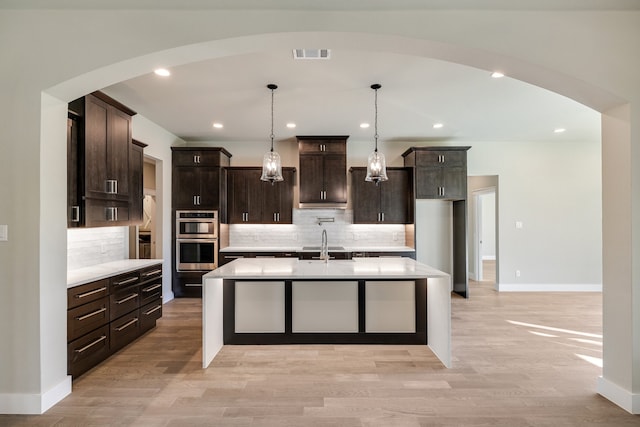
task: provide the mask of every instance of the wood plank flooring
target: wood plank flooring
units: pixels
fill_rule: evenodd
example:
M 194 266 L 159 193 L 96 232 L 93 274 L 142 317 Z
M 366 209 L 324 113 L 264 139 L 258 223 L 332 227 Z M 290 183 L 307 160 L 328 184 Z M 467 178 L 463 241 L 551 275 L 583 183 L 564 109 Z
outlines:
M 426 346 L 299 345 L 275 346 L 225 346 L 207 370 L 201 369 L 201 303 L 195 299 L 179 299 L 165 305 L 164 316 L 154 330 L 74 382 L 72 394 L 41 416 L 0 416 L 1 426 L 337 426 L 341 427 L 402 426 L 577 426 L 640 426 L 640 417 L 629 414 L 595 393 L 596 380 L 602 369 L 589 362 L 601 359 L 601 293 L 497 293 L 490 282 L 472 282 L 469 300 L 453 296 L 452 304 L 454 368 L 445 369 Z

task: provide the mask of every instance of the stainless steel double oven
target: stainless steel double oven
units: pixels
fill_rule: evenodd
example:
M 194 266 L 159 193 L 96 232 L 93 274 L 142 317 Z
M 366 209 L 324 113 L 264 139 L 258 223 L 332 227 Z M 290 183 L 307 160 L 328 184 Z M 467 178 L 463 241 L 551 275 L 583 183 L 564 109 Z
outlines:
M 180 272 L 199 271 L 209 271 L 217 268 L 218 260 L 218 211 L 210 210 L 178 210 L 176 213 L 176 270 Z

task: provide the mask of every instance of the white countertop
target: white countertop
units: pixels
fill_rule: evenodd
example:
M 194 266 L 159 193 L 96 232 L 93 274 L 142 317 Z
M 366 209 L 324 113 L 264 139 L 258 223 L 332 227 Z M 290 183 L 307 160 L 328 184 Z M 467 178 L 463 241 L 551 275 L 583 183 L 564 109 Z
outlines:
M 351 278 L 364 279 L 414 279 L 440 277 L 449 277 L 445 273 L 409 258 L 368 258 L 364 257 L 350 260 L 331 260 L 327 262 L 316 260 L 302 260 L 286 258 L 250 258 L 238 259 L 206 274 L 203 278 L 248 279 L 283 278 L 290 279 L 347 279 Z
M 220 249 L 220 252 L 254 252 L 252 253 L 261 252 L 314 252 L 319 250 L 311 250 L 307 249 L 305 251 L 302 246 L 289 246 L 285 247 L 281 246 L 265 247 L 252 247 L 230 246 L 225 248 Z M 372 247 L 354 246 L 342 246 L 343 249 L 337 250 L 331 249 L 330 252 L 415 252 L 415 249 L 407 246 Z M 341 246 L 339 245 L 330 245 L 330 247 L 337 246 Z
M 127 259 L 81 268 L 82 269 L 70 270 L 67 273 L 67 289 L 94 281 L 139 269 L 162 263 L 163 259 Z

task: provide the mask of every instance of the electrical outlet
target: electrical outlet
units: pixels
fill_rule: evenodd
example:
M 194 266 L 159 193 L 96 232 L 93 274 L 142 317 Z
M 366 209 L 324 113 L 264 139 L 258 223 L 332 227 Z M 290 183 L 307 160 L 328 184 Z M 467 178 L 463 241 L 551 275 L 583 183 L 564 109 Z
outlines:
M 521 277 L 521 272 L 520 270 L 516 270 L 515 272 L 515 276 L 518 278 Z
M 0 241 L 8 241 L 8 225 L 0 225 Z
M 395 232 L 393 234 L 393 241 L 397 241 L 398 239 L 398 234 L 399 233 Z
M 101 247 L 100 249 L 102 254 L 106 253 L 106 246 L 104 242 L 101 242 Z

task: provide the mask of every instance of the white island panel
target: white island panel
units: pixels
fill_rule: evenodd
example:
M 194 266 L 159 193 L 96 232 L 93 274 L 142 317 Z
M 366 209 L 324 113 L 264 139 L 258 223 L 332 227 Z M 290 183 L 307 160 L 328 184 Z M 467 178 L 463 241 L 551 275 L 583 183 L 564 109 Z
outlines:
M 237 281 L 235 284 L 235 333 L 285 333 L 285 281 L 252 282 L 248 281 Z
M 292 286 L 292 333 L 342 333 L 347 332 L 358 333 L 358 281 L 333 281 L 329 282 L 317 281 L 293 281 Z
M 416 333 L 416 322 L 415 281 L 365 281 L 365 332 L 370 333 Z

